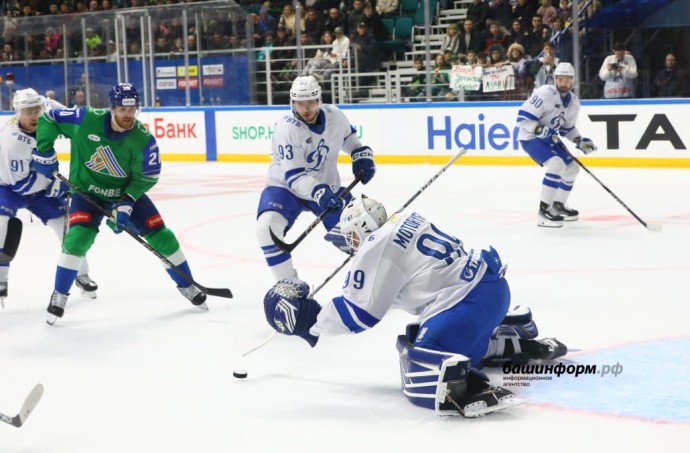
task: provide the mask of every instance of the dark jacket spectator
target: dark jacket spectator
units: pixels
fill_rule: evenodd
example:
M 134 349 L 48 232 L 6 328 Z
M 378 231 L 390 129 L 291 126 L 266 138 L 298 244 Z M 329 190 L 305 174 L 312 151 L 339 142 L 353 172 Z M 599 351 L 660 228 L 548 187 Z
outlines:
M 689 95 L 688 90 L 688 81 L 686 72 L 676 67 L 676 56 L 670 52 L 665 58 L 665 67 L 658 71 L 654 79 L 652 86 L 652 93 L 654 97 L 684 97 Z
M 320 13 L 314 8 L 308 8 L 306 17 L 305 22 L 305 30 L 312 41 L 316 43 L 320 42 L 320 40 L 324 30 L 324 21 Z
M 486 21 L 488 17 L 489 12 L 489 8 L 487 3 L 482 0 L 473 0 L 473 2 L 467 9 L 466 14 L 466 18 L 472 19 L 475 25 L 475 28 L 481 31 L 486 30 Z
M 466 58 L 466 55 L 469 50 L 473 50 L 477 54 L 483 51 L 484 45 L 480 32 L 475 29 L 472 19 L 466 18 L 463 23 L 463 30 L 460 34 L 458 48 L 458 56 L 462 59 Z

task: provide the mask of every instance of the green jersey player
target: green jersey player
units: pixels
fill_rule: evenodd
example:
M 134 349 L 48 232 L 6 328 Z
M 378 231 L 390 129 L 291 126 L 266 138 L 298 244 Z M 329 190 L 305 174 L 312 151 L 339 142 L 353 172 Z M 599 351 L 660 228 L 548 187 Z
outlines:
M 95 201 L 106 211 L 111 210 L 113 219 L 108 225 L 118 234 L 127 227 L 144 238 L 150 246 L 191 277 L 188 263 L 173 232 L 167 227 L 153 202 L 146 194 L 157 182 L 161 171 L 160 153 L 155 138 L 141 122 L 136 119 L 139 109 L 139 96 L 134 86 L 128 83 L 121 83 L 112 87 L 109 96 L 112 109 L 94 109 L 89 107 L 51 110 L 40 118 L 36 136 L 37 144 L 33 154 L 33 164 L 37 171 L 45 175 L 51 175 L 59 168 L 54 143 L 59 134 L 69 138 L 71 144 L 70 181 L 92 200 L 87 200 L 78 193 L 73 194 L 69 219 L 70 225 L 57 266 L 55 286 L 48 308 L 48 323 L 52 325 L 63 314 L 69 293 L 83 258 L 95 240 L 104 213 L 88 202 Z M 195 305 L 206 309 L 206 294 L 168 268 L 168 272 L 182 294 Z

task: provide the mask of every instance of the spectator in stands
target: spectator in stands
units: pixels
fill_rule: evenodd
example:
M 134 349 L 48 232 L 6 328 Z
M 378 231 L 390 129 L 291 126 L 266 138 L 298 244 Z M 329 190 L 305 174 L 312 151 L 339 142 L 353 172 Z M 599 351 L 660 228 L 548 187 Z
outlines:
M 2 52 L 0 55 L 0 60 L 5 62 L 10 61 L 15 61 L 23 59 L 20 53 L 13 49 L 12 45 L 6 42 L 2 48 Z
M 51 56 L 54 56 L 57 49 L 60 45 L 60 36 L 53 27 L 48 27 L 44 33 L 43 42 L 44 48 L 46 48 L 48 52 Z
M 184 42 L 182 38 L 183 37 L 175 37 L 171 46 L 170 50 L 171 54 L 177 54 L 184 53 Z
M 553 46 L 550 42 L 545 42 L 543 46 L 541 54 L 536 58 L 529 62 L 527 68 L 528 72 L 534 79 L 534 89 L 546 84 L 553 85 L 554 83 L 554 78 L 553 73 L 560 60 L 555 56 L 555 50 Z
M 558 12 L 556 8 L 551 4 L 551 0 L 540 0 L 540 5 L 541 5 L 537 11 L 537 15 L 541 16 L 542 20 L 542 23 L 550 28 L 552 23 L 558 16 Z
M 269 31 L 262 37 L 263 44 L 261 48 L 258 52 L 256 58 L 258 62 L 261 62 L 260 67 L 260 71 L 266 71 L 265 62 L 269 60 L 271 51 L 273 47 L 274 33 Z
M 236 34 L 232 34 L 229 36 L 228 43 L 228 49 L 239 49 L 245 47 L 241 44 L 239 36 Z
M 338 67 L 338 56 L 333 45 L 333 36 L 331 32 L 326 30 L 322 36 L 321 42 L 323 46 L 322 48 L 318 49 L 314 57 L 308 61 L 303 71 L 303 75 L 312 75 L 320 81 L 327 80 L 331 72 Z
M 350 39 L 346 36 L 342 27 L 336 27 L 334 31 L 335 33 L 333 43 L 333 49 L 332 53 L 336 56 L 338 63 L 344 67 L 348 66 L 349 53 Z
M 393 16 L 397 15 L 399 7 L 399 0 L 377 0 L 375 4 L 376 4 L 376 12 L 382 17 L 386 17 Z
M 379 43 L 385 41 L 387 37 L 387 32 L 381 18 L 370 3 L 366 3 L 363 9 L 364 13 L 364 17 L 362 21 L 365 22 L 369 31 Z
M 86 44 L 88 51 L 89 55 L 93 56 L 96 55 L 103 55 L 103 47 L 101 37 L 95 32 L 93 28 L 89 27 L 90 28 L 86 28 Z
M 156 39 L 154 46 L 154 53 L 161 54 L 165 54 L 169 53 L 171 49 L 170 44 L 165 36 L 161 36 Z
M 276 29 L 276 33 L 273 42 L 273 50 L 271 53 L 271 69 L 277 77 L 283 69 L 291 60 L 295 58 L 295 52 L 294 47 L 296 43 L 294 39 L 288 36 L 286 28 L 280 24 Z
M 540 15 L 536 15 L 532 17 L 531 28 L 529 32 L 529 36 L 530 46 L 526 51 L 529 55 L 536 56 L 540 52 L 543 47 L 545 30 L 548 30 L 548 28 L 542 24 L 542 19 Z
M 484 66 L 485 67 L 500 67 L 504 66 L 507 62 L 504 48 L 499 44 L 493 44 L 488 50 L 488 59 Z
M 60 14 L 59 7 L 57 2 L 51 2 L 49 6 L 48 13 L 46 14 L 51 15 L 56 15 Z
M 512 8 L 508 0 L 494 0 L 489 3 L 489 13 L 488 18 L 498 23 L 506 29 L 511 28 L 511 24 L 513 19 L 513 13 Z
M 473 22 L 476 29 L 481 32 L 485 30 L 487 26 L 486 21 L 488 17 L 489 9 L 488 4 L 481 0 L 472 0 L 472 4 L 469 5 L 466 11 L 466 18 L 471 19 Z
M 52 100 L 57 100 L 56 97 L 55 91 L 53 90 L 47 90 L 44 95 L 47 99 Z M 55 6 L 57 6 L 56 4 Z
M 347 30 L 351 38 L 358 33 L 357 32 L 356 28 L 360 22 L 362 22 L 364 17 L 364 13 L 363 9 L 364 5 L 364 0 L 352 0 L 352 7 L 348 13 L 347 18 Z
M 70 107 L 74 108 L 78 108 L 83 107 L 86 105 L 86 96 L 85 92 L 81 90 L 77 90 L 74 94 L 74 104 Z
M 461 60 L 465 58 L 468 51 L 472 50 L 479 54 L 483 49 L 483 43 L 480 32 L 474 28 L 474 20 L 467 18 L 463 22 L 463 30 L 460 35 L 458 49 L 458 55 Z
M 525 30 L 529 30 L 532 22 L 532 18 L 536 15 L 536 10 L 533 5 L 532 0 L 517 0 L 517 3 L 513 7 L 513 18 L 520 20 L 522 24 L 522 28 Z
M 305 21 L 305 26 L 304 28 L 312 41 L 316 43 L 320 42 L 324 31 L 324 21 L 322 17 L 315 8 L 308 8 Z
M 529 31 L 523 29 L 522 22 L 518 19 L 514 19 L 512 25 L 512 29 L 506 41 L 506 45 L 510 46 L 515 43 L 517 43 L 521 45 L 526 52 L 530 47 L 530 36 Z
M 488 19 L 489 25 L 484 37 L 484 51 L 488 53 L 489 52 L 489 48 L 495 44 L 498 44 L 504 47 L 508 37 L 508 33 L 506 29 L 501 26 L 498 22 L 493 21 L 490 19 Z
M 278 79 L 287 82 L 292 82 L 297 76 L 298 62 L 297 58 L 295 58 L 287 63 Z M 304 29 L 300 33 L 300 43 L 302 47 L 314 46 L 315 44 Z M 309 61 L 316 55 L 317 49 L 315 48 L 303 48 L 303 57 L 304 61 Z
M 512 65 L 516 77 L 523 77 L 527 74 L 527 70 L 526 65 L 528 61 L 525 57 L 524 47 L 518 43 L 514 43 L 509 46 L 507 53 L 507 62 Z
M 343 29 L 343 32 L 347 32 L 347 18 L 341 14 L 338 8 L 331 8 L 328 12 L 328 16 L 324 23 L 324 29 L 329 31 L 335 35 L 335 29 L 339 28 Z
M 254 30 L 254 37 L 256 45 L 258 46 L 263 44 L 263 40 L 267 33 L 271 31 L 271 35 L 273 38 L 278 25 L 276 20 L 271 16 L 266 8 L 262 8 L 259 13 L 258 17 L 255 19 Z
M 665 67 L 658 71 L 654 79 L 652 87 L 652 95 L 655 97 L 682 97 L 687 96 L 688 82 L 686 72 L 676 67 L 677 62 L 676 57 L 672 52 L 665 56 Z
M 414 60 L 413 65 L 416 72 L 413 78 L 407 86 L 403 87 L 401 96 L 409 98 L 410 102 L 423 101 L 426 97 L 426 70 L 424 66 L 424 58 L 418 55 Z
M 284 27 L 287 33 L 287 37 L 294 37 L 296 32 L 296 16 L 294 12 L 293 5 L 290 3 L 286 3 L 283 7 L 283 11 L 278 21 L 278 25 Z
M 614 54 L 606 57 L 603 62 L 599 72 L 599 76 L 604 83 L 604 98 L 608 99 L 619 98 L 629 98 L 634 96 L 635 81 L 638 75 L 635 58 L 626 50 L 625 45 L 621 42 L 616 42 L 613 48 Z
M 445 61 L 444 54 L 440 53 L 435 55 L 434 65 L 434 69 L 432 73 L 432 96 L 444 98 L 452 95 L 450 86 L 449 71 L 452 67 L 450 63 Z
M 368 30 L 367 24 L 363 21 L 356 25 L 356 32 L 350 39 L 350 45 L 355 49 L 358 68 L 358 72 L 374 72 L 378 70 L 380 65 L 380 60 L 379 47 L 378 43 L 374 37 Z M 370 77 L 367 77 L 366 80 L 359 79 L 361 83 L 366 84 L 370 81 Z
M 448 24 L 447 31 L 443 38 L 441 46 L 441 51 L 449 50 L 453 55 L 458 53 L 460 34 L 459 36 L 459 30 L 457 24 Z

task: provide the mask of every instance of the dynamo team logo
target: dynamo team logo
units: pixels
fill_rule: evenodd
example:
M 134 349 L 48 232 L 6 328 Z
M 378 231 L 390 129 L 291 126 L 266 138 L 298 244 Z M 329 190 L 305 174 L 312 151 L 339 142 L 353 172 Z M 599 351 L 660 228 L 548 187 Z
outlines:
M 307 170 L 310 171 L 318 171 L 325 160 L 330 148 L 325 144 L 325 140 L 321 139 L 315 150 L 311 152 L 307 155 L 307 163 L 313 163 L 314 165 Z
M 106 174 L 111 176 L 125 178 L 127 175 L 115 158 L 111 149 L 107 146 L 99 146 L 91 157 L 90 160 L 85 163 L 86 167 L 98 173 Z

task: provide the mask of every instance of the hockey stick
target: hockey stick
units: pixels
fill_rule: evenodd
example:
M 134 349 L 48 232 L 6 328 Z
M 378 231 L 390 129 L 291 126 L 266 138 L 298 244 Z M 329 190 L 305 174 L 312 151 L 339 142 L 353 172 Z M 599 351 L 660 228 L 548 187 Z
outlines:
M 21 238 L 23 225 L 20 219 L 15 217 L 10 217 L 8 220 L 7 231 L 4 244 L 0 253 L 0 263 L 6 263 L 11 261 L 16 255 Z
M 269 232 L 271 237 L 277 247 L 283 251 L 289 253 L 321 222 L 325 216 L 332 211 L 328 209 L 322 212 L 305 230 L 293 243 L 289 244 L 282 241 L 276 236 L 269 227 Z M 363 175 L 361 172 L 351 184 L 346 187 L 342 194 L 337 197 L 343 199 L 361 180 Z
M 411 197 L 407 200 L 403 206 L 396 211 L 393 215 L 401 212 L 406 208 L 424 191 L 460 157 L 467 152 L 464 148 L 462 148 L 434 175 Z M 312 290 L 310 294 L 307 298 L 313 298 L 342 268 L 346 266 L 355 254 L 351 255 L 332 272 L 319 286 Z M 274 330 L 269 337 L 260 344 L 254 347 L 241 355 L 241 359 L 255 351 L 262 348 L 273 340 L 277 336 L 277 331 Z M 354 187 L 354 183 L 350 185 Z
M 613 192 L 596 176 L 574 155 L 570 151 L 562 140 L 560 141 L 564 149 L 580 167 L 584 170 L 607 192 L 622 206 L 640 223 L 646 228 L 651 231 L 657 232 L 662 230 L 661 224 L 647 222 L 642 219 L 634 212 Z
M 43 386 L 39 382 L 33 389 L 26 398 L 19 413 L 15 416 L 10 416 L 0 413 L 0 420 L 16 427 L 21 427 L 32 412 L 42 397 L 44 390 Z
M 438 172 L 434 175 L 411 197 L 396 211 L 388 217 L 389 219 L 395 215 L 403 211 L 442 174 L 456 161 L 467 152 L 465 148 L 461 148 Z M 313 294 L 317 293 L 325 285 L 344 267 L 345 267 L 354 256 L 355 254 L 351 255 L 330 274 L 319 286 L 314 289 Z
M 124 230 L 138 242 L 157 257 L 187 282 L 193 285 L 206 294 L 219 297 L 229 298 L 233 297 L 232 292 L 226 288 L 209 288 L 199 284 L 190 276 L 157 251 L 135 233 L 129 227 L 125 226 Z M 68 179 L 59 173 L 55 173 L 55 176 L 69 186 L 72 191 L 76 193 L 105 216 L 113 221 L 113 215 L 102 207 L 99 203 L 94 200 L 86 193 L 77 187 Z

